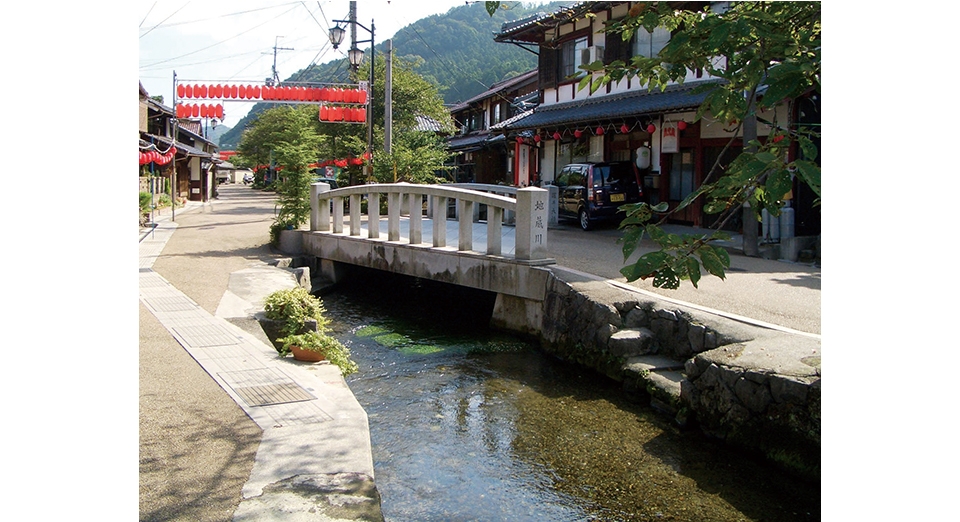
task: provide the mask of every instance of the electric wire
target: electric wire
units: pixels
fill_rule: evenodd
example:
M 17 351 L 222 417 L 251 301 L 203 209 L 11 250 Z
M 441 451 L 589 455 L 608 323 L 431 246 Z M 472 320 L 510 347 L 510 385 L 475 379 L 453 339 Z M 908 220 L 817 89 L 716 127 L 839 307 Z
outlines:
M 289 10 L 286 11 L 275 17 L 250 28 L 226 39 L 197 50 L 175 57 L 141 66 L 140 69 L 152 67 L 161 64 L 166 63 L 188 56 L 204 51 L 239 37 L 273 21 L 274 20 L 288 13 L 297 7 L 295 6 Z
M 156 25 L 151 28 L 145 33 L 138 38 L 142 38 L 148 34 L 158 27 L 164 22 L 168 20 L 179 12 L 185 7 L 189 4 L 189 0 L 188 2 L 175 11 Z

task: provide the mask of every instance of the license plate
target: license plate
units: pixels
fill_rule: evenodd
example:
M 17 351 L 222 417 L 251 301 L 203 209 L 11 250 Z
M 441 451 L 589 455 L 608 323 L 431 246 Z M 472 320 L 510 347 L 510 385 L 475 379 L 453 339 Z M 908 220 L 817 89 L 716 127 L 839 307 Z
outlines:
M 610 201 L 613 202 L 621 202 L 625 201 L 625 197 L 624 194 L 610 194 Z

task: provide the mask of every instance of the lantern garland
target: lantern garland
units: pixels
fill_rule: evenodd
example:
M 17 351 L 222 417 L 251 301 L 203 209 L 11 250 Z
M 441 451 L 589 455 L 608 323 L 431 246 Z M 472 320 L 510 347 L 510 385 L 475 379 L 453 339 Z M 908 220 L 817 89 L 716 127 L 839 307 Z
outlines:
M 177 88 L 177 97 L 185 99 L 217 98 L 222 99 L 230 98 L 243 100 L 284 101 L 327 102 L 359 104 L 367 104 L 367 90 L 356 88 L 325 87 L 321 88 L 312 87 L 237 85 L 191 85 L 179 84 Z
M 327 122 L 366 122 L 366 108 L 356 108 L 336 106 L 321 105 L 319 109 L 319 120 Z
M 157 150 L 153 149 L 145 152 L 141 150 L 139 153 L 139 165 L 145 165 L 152 162 L 161 165 L 165 165 L 174 159 L 177 151 L 175 147 L 171 146 L 166 153 L 161 153 Z

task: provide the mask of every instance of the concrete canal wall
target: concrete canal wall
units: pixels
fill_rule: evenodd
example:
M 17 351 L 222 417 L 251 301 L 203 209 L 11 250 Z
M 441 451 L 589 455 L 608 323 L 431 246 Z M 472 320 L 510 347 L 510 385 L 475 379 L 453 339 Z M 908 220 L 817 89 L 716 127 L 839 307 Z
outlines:
M 705 433 L 744 450 L 761 453 L 776 464 L 808 479 L 819 479 L 820 455 L 820 339 L 762 327 L 678 304 L 559 267 L 550 267 L 543 301 L 534 301 L 499 295 L 492 321 L 494 327 L 531 337 L 540 343 L 542 350 L 566 361 L 586 366 L 624 384 L 624 389 L 676 420 L 682 426 L 696 426 Z

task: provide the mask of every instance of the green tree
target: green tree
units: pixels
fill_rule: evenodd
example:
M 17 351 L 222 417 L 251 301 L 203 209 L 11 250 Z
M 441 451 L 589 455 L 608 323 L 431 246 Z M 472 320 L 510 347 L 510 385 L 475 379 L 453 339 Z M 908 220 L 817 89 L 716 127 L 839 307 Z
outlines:
M 717 12 L 674 2 L 634 3 L 626 17 L 606 25 L 607 38 L 630 39 L 635 32 L 662 27 L 672 31 L 671 40 L 654 58 L 634 57 L 629 62 L 615 61 L 607 65 L 599 61 L 581 67 L 590 73 L 581 81 L 580 88 L 595 91 L 608 83 L 634 77 L 651 89 L 665 89 L 669 82 L 682 82 L 689 70 L 702 70 L 723 81 L 702 88 L 707 97 L 697 112 L 697 120 L 707 114 L 736 126 L 735 136 L 761 110 L 787 103 L 809 91 L 820 92 L 821 51 L 821 18 L 819 2 L 733 2 L 727 11 Z M 817 158 L 815 135 L 804 129 L 787 126 L 787 122 L 767 121 L 774 131 L 766 141 L 751 140 L 721 175 L 719 164 L 713 165 L 703 184 L 670 212 L 665 202 L 653 207 L 645 203 L 625 206 L 626 216 L 621 225 L 624 260 L 630 257 L 646 234 L 661 247 L 620 270 L 628 281 L 651 278 L 656 287 L 677 288 L 683 278 L 696 286 L 701 276 L 701 265 L 709 273 L 723 279 L 730 262 L 726 252 L 712 243 L 728 237 L 718 230 L 747 204 L 758 217 L 764 209 L 778 216 L 784 196 L 791 190 L 793 176 L 799 176 L 820 198 L 820 167 L 811 160 L 786 161 L 788 147 L 797 142 L 804 158 Z M 704 212 L 718 215 L 716 233 L 699 235 L 669 235 L 659 228 L 671 214 L 691 205 L 697 198 L 704 198 Z M 498 2 L 486 2 L 488 11 L 496 11 Z
M 314 123 L 316 107 L 308 106 L 283 106 L 263 112 L 244 135 L 239 150 L 242 160 L 262 164 L 268 163 L 272 159 L 277 167 L 280 180 L 278 187 L 278 202 L 279 210 L 275 221 L 271 226 L 271 242 L 275 244 L 279 237 L 279 231 L 285 228 L 296 228 L 308 221 L 310 212 L 309 187 L 312 174 L 307 166 L 316 160 L 320 139 Z
M 434 183 L 437 179 L 433 173 L 443 168 L 443 163 L 449 157 L 444 140 L 431 133 L 418 130 L 419 118 L 428 118 L 438 123 L 445 132 L 453 132 L 452 122 L 435 85 L 425 79 L 415 71 L 422 63 L 422 59 L 394 57 L 392 67 L 392 154 L 386 154 L 384 145 L 385 125 L 385 95 L 386 61 L 382 55 L 378 55 L 375 63 L 372 112 L 374 130 L 373 137 L 373 179 L 368 181 L 393 182 L 396 174 L 396 180 L 417 183 Z M 334 124 L 320 123 L 328 146 L 336 145 L 350 156 L 361 157 L 366 150 L 366 126 L 349 126 L 345 129 L 328 129 Z M 365 61 L 356 74 L 356 78 L 369 78 L 369 61 Z

